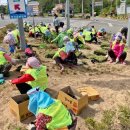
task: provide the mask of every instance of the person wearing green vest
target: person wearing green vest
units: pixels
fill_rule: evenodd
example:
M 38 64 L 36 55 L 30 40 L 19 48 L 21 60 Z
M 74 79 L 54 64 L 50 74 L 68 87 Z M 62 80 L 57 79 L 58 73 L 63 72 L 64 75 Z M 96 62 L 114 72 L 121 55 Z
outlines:
M 96 36 L 97 32 L 94 26 L 90 26 L 92 27 L 92 32 L 93 36 Z
M 12 65 L 16 65 L 16 60 L 12 58 L 9 56 L 4 48 L 0 47 L 0 74 L 3 74 L 5 76 L 3 77 L 8 77 L 9 76 L 9 72 L 12 66 Z
M 38 59 L 34 57 L 29 57 L 31 58 L 28 58 L 26 65 L 28 68 L 25 72 L 25 74 L 19 78 L 12 80 L 11 81 L 12 84 L 16 84 L 16 86 L 22 95 L 23 94 L 28 93 L 26 92 L 32 88 L 34 88 L 39 87 L 41 91 L 42 90 L 44 91 L 48 86 L 48 79 L 46 71 L 47 70 L 46 66 L 40 65 L 40 63 Z
M 29 37 L 36 37 L 34 36 L 38 37 L 40 32 L 40 30 L 36 25 L 35 28 L 33 26 L 29 31 Z
M 67 130 L 71 129 L 75 130 L 77 123 L 77 118 L 70 113 L 61 102 L 60 100 L 54 99 L 47 93 L 43 91 L 39 90 L 39 88 L 35 88 L 28 91 L 27 93 L 29 97 L 29 99 L 28 110 L 33 113 L 36 117 L 36 119 L 33 123 L 29 125 L 29 129 L 42 130 Z
M 55 43 L 56 43 L 59 48 L 60 48 L 64 47 L 64 43 L 63 38 L 67 35 L 66 32 L 61 32 L 55 39 L 50 42 Z
M 96 37 L 94 36 L 93 36 L 92 32 L 92 28 L 88 28 L 83 31 L 83 36 L 85 39 L 85 41 L 91 43 L 93 41 L 95 41 L 97 45 L 98 42 Z
M 71 38 L 73 35 L 73 29 L 71 28 L 66 31 L 68 36 Z
M 77 50 L 79 50 L 79 48 L 85 45 L 85 41 L 82 35 L 79 35 L 81 34 L 77 31 L 73 33 L 74 40 L 75 44 Z
M 65 45 L 64 47 L 59 49 L 55 54 L 53 57 L 54 61 L 55 59 L 56 64 L 58 64 L 61 68 L 61 72 L 65 71 L 64 70 L 64 68 L 63 64 L 71 63 L 72 64 L 76 65 L 77 63 L 77 58 L 75 54 L 75 49 L 74 45 L 70 40 L 68 36 L 65 36 L 63 40 Z

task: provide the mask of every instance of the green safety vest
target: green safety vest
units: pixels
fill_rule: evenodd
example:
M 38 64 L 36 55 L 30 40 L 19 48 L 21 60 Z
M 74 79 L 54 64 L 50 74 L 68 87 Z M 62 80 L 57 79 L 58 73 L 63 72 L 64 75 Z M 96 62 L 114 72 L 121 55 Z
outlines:
M 95 28 L 92 28 L 92 34 L 95 35 L 96 33 L 96 32 Z
M 64 46 L 64 42 L 63 39 L 67 34 L 64 32 L 63 32 L 59 34 L 52 42 L 56 43 L 59 48 L 62 48 Z
M 20 34 L 18 29 L 16 29 L 12 31 L 12 33 L 15 39 L 16 43 L 18 43 L 19 42 L 18 37 L 20 37 Z
M 42 113 L 44 114 L 52 117 L 52 118 L 51 122 L 47 123 L 46 127 L 47 127 L 48 130 L 55 130 L 59 128 L 63 128 L 72 124 L 72 119 L 69 112 L 65 107 L 59 100 L 55 100 L 55 101 L 52 105 L 47 108 L 44 109 L 40 108 L 39 109 L 37 115 L 38 113 Z
M 3 65 L 7 63 L 7 61 L 3 55 L 6 54 L 4 52 L 0 51 L 0 65 Z
M 91 33 L 93 33 L 89 31 L 85 31 L 84 30 L 83 35 L 85 35 L 85 40 L 87 41 L 91 41 Z
M 72 33 L 73 35 L 73 30 L 71 28 L 67 30 L 67 34 L 69 37 Z
M 48 80 L 46 72 L 46 66 L 41 66 L 40 68 L 34 69 L 28 69 L 26 72 L 26 74 L 29 74 L 36 80 L 27 82 L 27 84 L 31 85 L 32 87 L 33 88 L 38 87 L 42 90 L 45 90 L 47 88 L 48 84 Z
M 84 44 L 85 44 L 84 38 L 80 35 L 77 36 L 79 37 L 77 37 L 79 41 L 83 42 L 81 43 Z M 76 40 L 75 38 L 74 41 Z
M 35 32 L 40 32 L 39 28 L 37 27 L 35 27 Z M 30 32 L 34 33 L 34 29 L 33 27 L 30 31 Z
M 54 54 L 53 59 L 57 57 L 60 57 L 60 52 L 63 51 L 65 52 L 65 47 L 64 47 L 60 49 L 55 53 L 55 56 Z
M 46 32 L 47 28 L 47 27 L 42 26 L 39 28 L 41 32 L 42 33 L 44 34 Z

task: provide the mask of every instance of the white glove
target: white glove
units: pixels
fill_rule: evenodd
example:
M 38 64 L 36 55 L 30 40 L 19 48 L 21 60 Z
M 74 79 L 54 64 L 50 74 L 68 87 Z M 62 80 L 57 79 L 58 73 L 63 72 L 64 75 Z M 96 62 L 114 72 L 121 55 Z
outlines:
M 35 126 L 34 124 L 30 124 L 27 126 L 27 130 L 31 130 L 36 127 Z
M 119 58 L 117 58 L 116 61 L 117 64 L 119 62 Z

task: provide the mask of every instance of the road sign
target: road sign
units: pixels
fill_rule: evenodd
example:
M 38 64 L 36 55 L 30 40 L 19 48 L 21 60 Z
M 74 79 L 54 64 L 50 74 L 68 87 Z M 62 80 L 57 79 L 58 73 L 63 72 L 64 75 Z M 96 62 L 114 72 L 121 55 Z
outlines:
M 101 2 L 94 2 L 94 6 L 103 6 L 103 1 L 99 1 Z
M 25 0 L 7 0 L 8 4 L 8 6 L 11 20 L 12 19 L 25 18 L 27 17 L 27 8 L 26 10 Z
M 120 14 L 125 14 L 126 12 L 126 3 L 124 2 L 123 1 L 120 5 Z

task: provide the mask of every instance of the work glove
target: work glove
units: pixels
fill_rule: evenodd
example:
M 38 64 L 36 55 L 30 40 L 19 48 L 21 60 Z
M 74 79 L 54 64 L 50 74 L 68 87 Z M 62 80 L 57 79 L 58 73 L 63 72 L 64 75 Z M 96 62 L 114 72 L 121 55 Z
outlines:
M 116 65 L 119 61 L 119 58 L 116 59 Z

